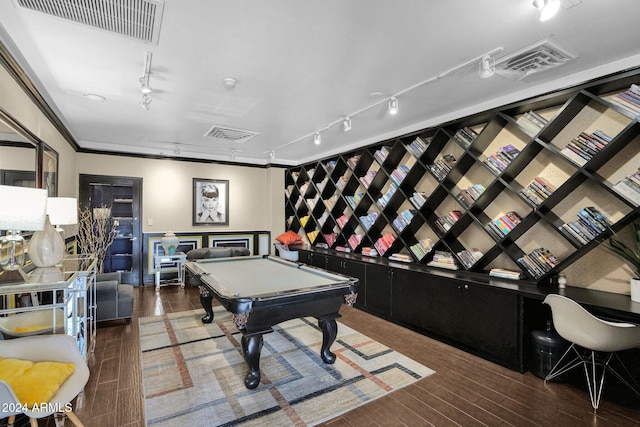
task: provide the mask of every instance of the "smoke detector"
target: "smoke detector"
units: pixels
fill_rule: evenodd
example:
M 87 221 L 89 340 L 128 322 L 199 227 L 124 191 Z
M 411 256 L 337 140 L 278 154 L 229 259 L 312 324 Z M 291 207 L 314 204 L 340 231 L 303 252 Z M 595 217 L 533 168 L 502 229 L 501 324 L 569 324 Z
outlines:
M 235 88 L 237 81 L 235 78 L 231 77 L 226 77 L 224 78 L 223 79 L 223 83 L 226 88 L 231 89 Z

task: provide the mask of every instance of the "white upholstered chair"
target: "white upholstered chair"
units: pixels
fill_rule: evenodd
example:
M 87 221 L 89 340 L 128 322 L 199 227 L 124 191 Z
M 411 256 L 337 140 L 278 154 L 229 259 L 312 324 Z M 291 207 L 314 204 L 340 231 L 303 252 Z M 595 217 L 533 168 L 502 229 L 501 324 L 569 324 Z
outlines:
M 83 390 L 89 378 L 89 370 L 78 348 L 76 341 L 70 336 L 61 334 L 45 335 L 33 336 L 1 341 L 0 348 L 0 357 L 29 360 L 34 362 L 47 361 L 73 363 L 75 367 L 74 372 L 68 377 L 49 401 L 46 409 L 40 408 L 36 411 L 28 410 L 18 410 L 22 407 L 10 386 L 5 381 L 0 381 L 0 402 L 4 408 L 17 410 L 0 412 L 0 419 L 9 417 L 9 426 L 17 414 L 23 413 L 30 418 L 32 426 L 38 426 L 37 419 L 53 415 L 55 408 L 65 408 L 64 412 L 73 423 L 79 427 L 83 425 L 76 415 L 71 411 L 69 403 Z M 55 421 L 64 423 L 64 418 Z
M 554 326 L 559 335 L 572 344 L 557 363 L 546 376 L 545 381 L 550 380 L 576 367 L 583 366 L 586 380 L 594 412 L 598 409 L 604 383 L 605 373 L 609 371 L 628 387 L 640 396 L 640 389 L 616 352 L 640 347 L 640 325 L 606 321 L 593 315 L 576 302 L 566 297 L 554 294 L 550 294 L 545 298 L 544 303 L 550 305 Z M 620 367 L 618 371 L 613 365 L 614 360 Z

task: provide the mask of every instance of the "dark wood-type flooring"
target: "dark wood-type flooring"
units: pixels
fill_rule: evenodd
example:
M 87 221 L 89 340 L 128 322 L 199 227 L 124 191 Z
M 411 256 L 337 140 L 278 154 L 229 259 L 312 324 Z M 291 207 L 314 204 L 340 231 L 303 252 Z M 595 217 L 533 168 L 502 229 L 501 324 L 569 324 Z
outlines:
M 607 395 L 598 412 L 594 415 L 587 392 L 577 383 L 547 383 L 530 373 L 520 374 L 356 309 L 343 306 L 341 322 L 435 370 L 435 374 L 322 424 L 330 427 L 353 426 L 522 426 L 534 425 L 549 426 L 640 426 L 640 398 L 631 399 L 626 392 L 612 396 Z M 200 308 L 197 288 L 182 289 L 177 286 L 166 286 L 156 293 L 153 287 L 136 288 L 134 314 L 131 323 L 113 322 L 99 325 L 94 353 L 90 360 L 91 377 L 85 389 L 74 405 L 75 412 L 87 427 L 145 426 L 137 318 L 171 312 Z M 612 378 L 605 386 L 605 391 L 618 389 Z M 53 420 L 41 420 L 40 425 L 53 425 Z M 624 403 L 615 405 L 612 400 Z

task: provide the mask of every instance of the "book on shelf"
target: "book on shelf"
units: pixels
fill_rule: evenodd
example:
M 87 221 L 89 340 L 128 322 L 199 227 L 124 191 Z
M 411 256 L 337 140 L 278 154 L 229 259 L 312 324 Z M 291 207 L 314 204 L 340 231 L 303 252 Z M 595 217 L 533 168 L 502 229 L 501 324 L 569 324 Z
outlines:
M 381 237 L 376 241 L 374 245 L 377 251 L 380 255 L 384 255 L 390 247 L 391 247 L 395 240 L 395 236 L 391 233 L 387 233 Z
M 390 151 L 390 147 L 384 146 L 374 152 L 374 157 L 378 162 L 381 166 L 383 164 Z
M 352 250 L 348 247 L 342 246 L 336 246 L 335 249 L 336 251 L 350 253 L 351 251 Z
M 467 268 L 471 268 L 484 254 L 476 248 L 472 248 L 471 250 L 464 250 L 457 253 L 458 258 L 463 265 Z
M 435 223 L 438 228 L 444 233 L 448 232 L 451 228 L 458 220 L 462 216 L 462 212 L 458 210 L 453 210 L 444 215 L 438 217 Z
M 625 178 L 625 179 L 618 182 L 613 186 L 614 190 L 615 190 L 624 197 L 636 205 L 640 205 L 640 167 L 638 170 Z
M 378 217 L 378 213 L 376 211 L 372 211 L 374 212 L 371 212 L 365 216 L 360 216 L 359 219 L 365 231 L 368 231 L 374 224 Z
M 406 262 L 412 262 L 413 258 L 409 255 L 400 253 L 393 253 L 389 258 L 389 260 L 395 261 Z
M 532 136 L 536 134 L 547 124 L 547 120 L 535 112 L 533 111 L 528 111 L 521 116 L 517 121 L 517 124 L 524 128 L 528 133 Z
M 313 244 L 315 241 L 319 233 L 319 231 L 315 230 L 307 233 L 307 238 L 308 238 L 310 243 Z
M 502 278 L 515 279 L 519 279 L 523 278 L 522 272 L 521 271 L 517 271 L 499 268 L 492 268 L 489 273 L 490 276 Z
M 455 133 L 453 138 L 455 140 L 466 148 L 470 146 L 477 137 L 477 133 L 472 129 L 468 127 L 465 127 L 460 129 Z
M 301 217 L 299 221 L 300 223 L 303 227 L 306 226 L 307 223 L 310 217 L 311 216 L 307 215 L 302 217 Z
M 526 199 L 530 201 L 537 206 L 543 203 L 545 199 L 555 191 L 555 187 L 549 183 L 542 177 L 535 177 L 528 186 L 522 189 L 519 193 L 523 195 Z
M 429 169 L 436 178 L 440 181 L 442 181 L 455 165 L 458 160 L 451 154 L 446 154 L 435 160 L 433 164 L 428 165 Z
M 640 86 L 633 84 L 627 90 L 615 94 L 608 99 L 611 103 L 615 104 L 625 109 L 634 115 L 640 115 Z
M 433 250 L 431 238 L 420 239 L 415 245 L 410 246 L 410 250 L 414 253 L 418 260 L 421 260 Z
M 515 159 L 520 152 L 517 148 L 510 144 L 500 148 L 496 153 L 489 156 L 483 161 L 492 171 L 498 175 L 502 173 L 511 162 L 511 161 Z
M 594 239 L 601 233 L 607 230 L 611 225 L 610 220 L 596 208 L 591 206 L 583 208 L 577 213 L 578 219 L 575 221 L 564 223 L 560 228 L 567 233 L 583 244 L 585 244 Z
M 343 214 L 343 215 L 339 217 L 336 221 L 336 222 L 341 229 L 344 228 L 344 227 L 349 220 L 350 219 L 350 215 L 346 214 Z
M 406 176 L 409 171 L 408 167 L 404 165 L 400 165 L 393 171 L 390 177 L 398 186 L 400 185 Z
M 595 156 L 611 141 L 610 137 L 600 130 L 597 130 L 590 134 L 583 132 L 573 139 L 560 151 L 562 155 L 568 158 L 578 165 L 583 166 Z
M 333 160 L 329 161 L 325 164 L 325 169 L 329 175 L 330 174 L 331 174 L 335 168 L 337 164 L 337 161 Z
M 315 168 L 314 168 L 307 170 L 307 174 L 310 180 L 311 178 L 312 180 L 314 173 L 315 175 Z
M 485 190 L 485 187 L 481 184 L 475 184 L 462 190 L 456 195 L 456 199 L 464 206 L 468 209 L 480 196 Z
M 366 188 L 364 189 L 368 188 L 371 183 L 375 177 L 378 171 L 374 170 L 373 171 L 369 171 L 363 176 L 359 178 L 360 183 Z
M 517 226 L 522 220 L 520 216 L 516 211 L 510 211 L 505 214 L 494 220 L 488 223 L 485 227 L 489 232 L 491 234 L 499 240 L 505 236 Z
M 323 234 L 323 237 L 328 246 L 332 248 L 335 243 L 337 238 L 337 234 L 335 233 L 329 233 L 327 234 Z
M 402 232 L 411 222 L 416 213 L 415 209 L 408 209 L 403 211 L 393 220 L 392 224 L 398 232 Z
M 397 187 L 395 183 L 391 183 L 387 192 L 380 197 L 377 201 L 378 206 L 382 209 L 384 209 L 397 190 Z
M 367 256 L 376 256 L 378 255 L 377 251 L 373 248 L 369 247 L 362 247 L 361 250 L 361 254 Z
M 348 239 L 348 243 L 350 247 L 354 250 L 359 246 L 362 240 L 363 236 L 359 234 L 352 234 Z
M 355 155 L 351 157 L 347 160 L 347 162 L 348 166 L 352 169 L 355 169 L 360 158 L 360 155 Z
M 551 270 L 557 264 L 558 260 L 548 249 L 542 248 L 536 248 L 528 254 L 526 254 L 518 259 L 518 263 L 524 267 L 535 279 L 539 278 Z
M 409 200 L 416 208 L 420 209 L 424 203 L 425 203 L 428 196 L 425 192 L 414 192 L 412 196 L 410 196 Z
M 440 268 L 444 268 L 454 270 L 459 269 L 453 256 L 450 252 L 443 251 L 435 251 L 432 260 L 426 265 Z
M 412 154 L 415 158 L 419 159 L 424 153 L 428 147 L 431 141 L 431 138 L 428 138 L 425 140 L 418 136 L 416 139 L 406 146 L 407 151 Z

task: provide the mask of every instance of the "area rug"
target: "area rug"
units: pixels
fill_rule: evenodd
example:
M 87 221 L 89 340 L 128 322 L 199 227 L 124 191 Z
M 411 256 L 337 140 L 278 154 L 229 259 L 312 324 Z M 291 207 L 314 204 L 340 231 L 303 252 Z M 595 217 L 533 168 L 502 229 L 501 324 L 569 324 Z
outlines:
M 333 365 L 324 364 L 319 356 L 322 334 L 314 318 L 295 319 L 275 326 L 275 333 L 265 334 L 260 363 L 262 377 L 260 385 L 255 390 L 249 390 L 243 385 L 247 368 L 240 351 L 241 334 L 236 328 L 227 311 L 217 305 L 213 324 L 203 325 L 200 319 L 204 314 L 204 310 L 193 310 L 139 319 L 145 403 L 145 417 L 148 426 L 234 426 L 238 425 L 305 426 L 320 423 L 430 375 L 434 371 L 338 322 L 338 336 L 331 349 L 338 357 Z

